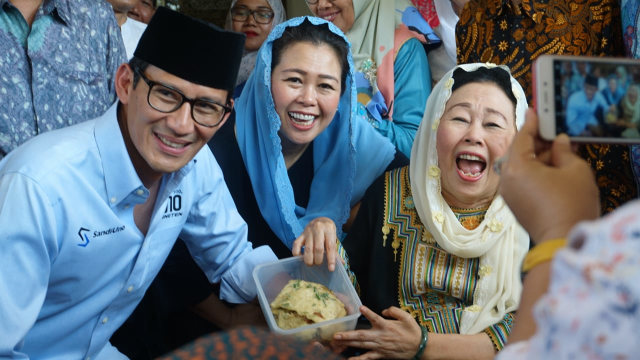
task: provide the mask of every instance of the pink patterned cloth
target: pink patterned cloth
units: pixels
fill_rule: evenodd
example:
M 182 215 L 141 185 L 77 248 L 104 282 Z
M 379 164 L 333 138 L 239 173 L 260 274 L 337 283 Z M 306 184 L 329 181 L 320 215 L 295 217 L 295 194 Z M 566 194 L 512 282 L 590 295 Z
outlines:
M 537 303 L 534 309 L 538 332 L 529 340 L 510 344 L 501 351 L 496 359 L 637 359 L 640 352 L 638 337 L 640 333 L 640 249 L 640 200 L 634 200 L 598 221 L 579 224 L 571 234 L 568 248 L 559 251 L 553 261 L 549 291 Z
M 435 5 L 434 0 L 412 0 L 413 5 L 417 8 L 420 13 L 432 28 L 438 27 L 440 24 L 439 18 L 436 9 Z

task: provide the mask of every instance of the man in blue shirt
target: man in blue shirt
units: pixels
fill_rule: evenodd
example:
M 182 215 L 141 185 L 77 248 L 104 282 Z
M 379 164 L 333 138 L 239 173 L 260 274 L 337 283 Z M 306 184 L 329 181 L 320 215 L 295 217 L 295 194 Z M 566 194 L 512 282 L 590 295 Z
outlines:
M 232 104 L 229 95 L 234 85 L 244 45 L 244 35 L 226 31 L 161 7 L 145 31 L 130 63 L 121 65 L 116 72 L 115 87 L 120 101 L 99 118 L 39 136 L 11 153 L 0 162 L 0 337 L 0 359 L 28 358 L 109 360 L 126 358 L 108 343 L 109 338 L 131 313 L 160 268 L 178 236 L 184 240 L 190 252 L 212 283 L 220 283 L 221 297 L 230 302 L 248 302 L 257 295 L 250 273 L 256 264 L 277 260 L 269 247 L 253 248 L 247 240 L 247 227 L 237 212 L 218 165 L 206 144 L 228 117 Z
M 0 0 L 0 159 L 29 139 L 41 133 L 75 124 L 102 115 L 116 100 L 114 78 L 118 65 L 127 60 L 119 28 L 110 5 L 102 0 Z
M 585 78 L 583 89 L 571 95 L 568 100 L 567 104 L 566 117 L 567 133 L 572 136 L 589 136 L 594 129 L 597 129 L 601 122 L 603 115 L 609 108 L 609 106 L 601 94 L 597 91 L 598 80 L 595 76 L 588 74 Z

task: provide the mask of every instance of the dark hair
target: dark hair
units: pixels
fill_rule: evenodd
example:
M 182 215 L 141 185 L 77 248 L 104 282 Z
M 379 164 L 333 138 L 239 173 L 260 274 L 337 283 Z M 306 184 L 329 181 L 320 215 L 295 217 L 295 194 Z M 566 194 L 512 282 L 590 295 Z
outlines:
M 137 70 L 143 73 L 150 64 L 147 62 L 134 56 L 130 59 L 128 63 L 129 65 L 134 71 L 133 83 L 133 87 L 135 88 L 140 79 L 139 73 L 135 71 L 136 69 Z
M 283 52 L 289 47 L 300 42 L 308 42 L 317 45 L 325 44 L 331 47 L 337 56 L 341 67 L 341 95 L 345 92 L 346 78 L 349 71 L 348 56 L 348 45 L 344 39 L 330 30 L 328 24 L 313 25 L 307 18 L 299 25 L 286 28 L 281 37 L 275 40 L 272 45 L 272 62 L 271 67 L 272 71 L 279 63 Z
M 465 85 L 471 83 L 485 83 L 490 82 L 496 84 L 506 95 L 512 102 L 515 108 L 517 106 L 517 100 L 512 90 L 510 73 L 508 71 L 500 67 L 494 67 L 490 68 L 484 67 L 480 67 L 475 70 L 469 72 L 461 68 L 454 70 L 453 75 L 454 83 L 452 87 L 452 92 Z

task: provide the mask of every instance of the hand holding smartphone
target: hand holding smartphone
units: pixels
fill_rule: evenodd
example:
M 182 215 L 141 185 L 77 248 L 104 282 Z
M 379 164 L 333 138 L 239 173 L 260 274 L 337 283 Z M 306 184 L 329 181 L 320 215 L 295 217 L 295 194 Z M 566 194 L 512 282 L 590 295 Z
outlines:
M 533 80 L 534 106 L 538 114 L 540 136 L 546 140 L 553 140 L 559 133 L 567 133 L 573 142 L 612 143 L 640 143 L 640 60 L 616 58 L 552 55 L 542 55 L 533 64 Z

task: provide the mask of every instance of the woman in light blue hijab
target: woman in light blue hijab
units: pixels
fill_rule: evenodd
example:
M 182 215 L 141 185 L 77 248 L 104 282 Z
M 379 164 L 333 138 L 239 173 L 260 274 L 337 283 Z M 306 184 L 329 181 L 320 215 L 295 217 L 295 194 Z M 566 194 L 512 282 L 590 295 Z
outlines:
M 353 64 L 349 44 L 344 35 L 335 25 L 318 18 L 306 17 L 292 19 L 274 28 L 259 52 L 256 66 L 235 106 L 235 136 L 260 214 L 276 238 L 253 235 L 251 230 L 253 221 L 243 210 L 243 201 L 236 201 L 239 210 L 249 224 L 250 240 L 256 245 L 264 243 L 280 249 L 281 244 L 299 254 L 301 245 L 315 250 L 304 255 L 308 264 L 321 264 L 325 249 L 333 251 L 352 207 L 359 201 L 372 181 L 388 167 L 394 158 L 395 148 L 388 140 L 371 128 L 364 118 L 356 118 L 356 91 L 353 79 Z M 216 137 L 210 145 L 223 169 L 227 183 L 236 182 L 239 175 L 229 179 L 225 160 L 228 146 L 216 145 L 220 139 Z M 309 184 L 296 185 L 300 177 L 291 171 L 304 166 L 310 167 Z M 308 189 L 307 199 L 301 199 L 297 188 Z M 230 184 L 230 189 L 235 201 L 234 191 L 235 186 Z M 279 256 L 290 256 L 290 252 L 284 254 L 276 252 Z M 334 100 L 333 108 L 325 109 Z M 290 97 L 280 96 L 284 91 Z M 336 81 L 327 81 L 331 76 Z M 334 259 L 330 254 L 329 263 Z M 287 71 L 291 67 L 297 71 Z

